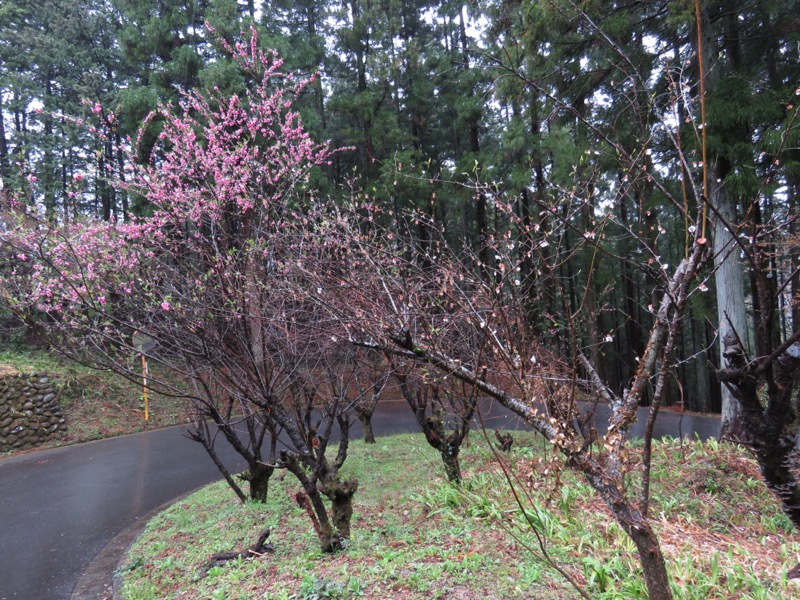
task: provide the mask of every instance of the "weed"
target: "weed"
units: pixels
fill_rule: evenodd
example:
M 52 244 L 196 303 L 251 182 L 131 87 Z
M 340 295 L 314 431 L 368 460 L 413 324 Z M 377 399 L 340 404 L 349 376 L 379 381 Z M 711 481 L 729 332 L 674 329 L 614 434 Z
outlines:
M 142 567 L 145 563 L 144 559 L 140 556 L 129 558 L 129 563 L 123 568 L 119 570 L 119 574 L 124 574 L 133 571 Z
M 531 562 L 523 565 L 521 569 L 521 576 L 520 580 L 526 588 L 532 587 L 532 586 L 540 581 L 542 577 L 542 567 L 540 564 Z
M 348 581 L 346 590 L 347 594 L 350 598 L 356 598 L 364 596 L 364 585 L 361 579 L 357 577 L 351 577 Z
M 154 585 L 148 582 L 145 582 L 134 585 L 127 583 L 123 586 L 122 591 L 123 596 L 128 600 L 161 600 L 162 597 Z
M 324 578 L 316 577 L 309 575 L 305 575 L 299 589 L 300 598 L 303 600 L 324 600 L 342 597 L 344 589 L 342 585 Z
M 611 578 L 608 568 L 604 563 L 592 557 L 589 557 L 583 560 L 584 573 L 587 583 L 587 587 L 591 590 L 603 593 L 608 590 Z
M 207 571 L 206 576 L 212 579 L 217 577 L 223 574 L 226 570 L 221 566 L 213 566 Z

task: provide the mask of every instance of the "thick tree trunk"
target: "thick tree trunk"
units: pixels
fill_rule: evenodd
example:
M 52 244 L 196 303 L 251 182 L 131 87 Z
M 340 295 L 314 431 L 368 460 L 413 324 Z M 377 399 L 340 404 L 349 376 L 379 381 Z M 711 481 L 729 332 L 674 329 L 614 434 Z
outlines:
M 791 270 L 791 282 L 792 298 L 800 297 L 800 249 L 793 243 L 790 250 Z M 787 176 L 789 186 L 790 210 L 791 214 L 797 214 L 800 207 L 800 173 L 793 169 Z M 800 329 L 800 303 L 794 302 L 791 307 L 791 321 L 790 330 Z M 789 231 L 792 238 L 797 239 L 800 235 L 800 222 L 796 219 L 791 219 L 789 223 Z M 795 151 L 790 154 L 791 158 L 795 161 L 800 160 L 800 151 Z
M 306 493 L 315 514 L 318 520 L 319 526 L 317 531 L 322 551 L 326 553 L 333 553 L 342 550 L 341 539 L 334 529 L 330 520 L 321 495 L 315 486 L 312 488 L 307 488 Z
M 796 530 L 800 531 L 800 490 L 797 479 L 789 467 L 792 462 L 790 458 L 795 449 L 794 434 L 788 432 L 779 435 L 777 440 L 771 444 L 764 444 L 757 449 L 755 454 L 767 486 L 774 495 L 779 499 L 783 511 L 793 524 Z
M 316 477 L 311 477 L 296 455 L 286 451 L 282 451 L 280 457 L 286 469 L 294 475 L 303 487 L 303 491 L 297 493 L 295 499 L 299 506 L 305 510 L 311 521 L 319 540 L 322 553 L 335 553 L 342 549 L 342 534 L 338 527 L 331 520 L 322 497 L 322 493 L 336 495 L 339 505 L 333 509 L 339 511 L 334 516 L 334 520 L 340 524 L 346 521 L 345 528 L 349 536 L 352 511 L 349 505 L 358 485 L 354 480 L 341 482 L 335 476 L 330 478 L 325 484 L 318 485 Z M 349 493 L 349 498 L 344 497 Z
M 269 481 L 274 472 L 274 468 L 266 466 L 258 463 L 240 476 L 244 480 L 248 481 L 250 490 L 250 499 L 257 502 L 266 502 L 268 494 Z
M 296 501 L 300 507 L 304 509 L 309 517 L 318 536 L 322 552 L 327 553 L 334 553 L 342 549 L 341 538 L 335 533 L 329 520 L 320 493 L 314 488 L 306 488 L 305 492 L 298 492 L 295 497 Z
M 730 332 L 734 332 L 746 347 L 748 343 L 748 332 L 744 301 L 744 273 L 734 236 L 736 232 L 731 230 L 737 223 L 737 198 L 726 188 L 726 179 L 731 169 L 729 158 L 724 155 L 706 158 L 707 147 L 703 141 L 703 156 L 708 162 L 704 169 L 706 199 L 710 204 L 711 232 L 713 245 L 718 323 L 718 337 L 720 348 L 720 365 L 724 365 L 722 342 Z M 738 47 L 735 12 L 731 12 L 722 20 L 712 19 L 710 3 L 703 2 L 698 5 L 698 25 L 702 30 L 692 36 L 699 55 L 699 65 L 704 76 L 704 103 L 713 97 L 721 77 L 728 68 L 738 70 L 741 57 Z M 722 405 L 720 437 L 736 439 L 741 439 L 744 433 L 741 425 L 740 408 L 730 390 L 722 386 Z M 730 134 L 720 133 L 718 122 L 702 123 L 705 132 L 715 131 L 724 138 L 722 144 L 739 142 Z M 740 129 L 738 134 L 746 137 L 746 132 Z M 728 27 L 724 34 L 720 27 Z
M 373 429 L 371 421 L 372 413 L 357 411 L 357 416 L 363 430 L 365 443 L 370 444 L 376 443 Z
M 712 383 L 710 374 L 708 361 L 704 358 L 699 358 L 705 354 L 702 352 L 705 346 L 705 329 L 706 325 L 702 320 L 695 318 L 690 308 L 690 317 L 687 321 L 691 330 L 692 344 L 692 352 L 685 355 L 694 355 L 698 357 L 694 361 L 694 365 L 696 381 L 696 392 L 692 394 L 689 409 L 701 412 L 709 412 L 712 410 L 711 395 L 711 387 Z
M 333 526 L 341 538 L 349 538 L 351 530 L 352 511 L 352 499 L 358 487 L 358 483 L 354 480 L 341 481 L 337 477 L 334 481 L 328 482 L 322 489 L 322 493 L 330 499 L 332 508 L 331 514 L 331 518 Z
M 797 434 L 795 423 L 796 413 L 792 400 L 796 375 L 800 367 L 800 357 L 796 350 L 791 354 L 787 351 L 770 365 L 766 379 L 767 405 L 765 409 L 759 396 L 760 383 L 753 371 L 753 363 L 749 361 L 738 339 L 730 334 L 723 342 L 726 367 L 718 372 L 717 377 L 725 383 L 740 404 L 742 424 L 767 486 L 781 502 L 782 509 L 796 529 L 800 530 L 800 489 L 797 478 L 791 469 Z
M 8 187 L 10 183 L 6 181 L 11 173 L 9 155 L 9 150 L 4 123 L 4 119 L 2 101 L 2 94 L 0 94 L 0 178 L 4 183 L 4 187 Z
M 455 484 L 460 484 L 462 480 L 459 457 L 460 447 L 461 446 L 444 441 L 439 449 L 442 459 L 448 481 Z
M 732 332 L 746 345 L 748 337 L 748 331 L 744 301 L 744 272 L 739 256 L 739 250 L 728 225 L 736 222 L 736 200 L 728 193 L 723 184 L 714 181 L 711 185 L 711 201 L 716 214 L 713 220 L 713 244 L 716 292 L 718 315 L 718 336 L 720 348 L 720 364 L 724 364 L 724 346 L 722 342 Z M 722 408 L 720 437 L 726 438 L 741 439 L 744 434 L 741 423 L 740 406 L 728 387 L 722 386 Z M 715 171 L 716 178 L 723 179 L 725 174 L 723 166 L 718 165 Z

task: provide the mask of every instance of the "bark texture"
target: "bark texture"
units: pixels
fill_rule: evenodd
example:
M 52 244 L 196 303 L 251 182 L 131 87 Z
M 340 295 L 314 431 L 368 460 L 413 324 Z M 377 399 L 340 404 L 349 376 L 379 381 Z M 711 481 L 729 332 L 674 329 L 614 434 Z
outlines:
M 796 344 L 788 347 L 772 361 L 749 361 L 739 339 L 731 334 L 725 338 L 723 343 L 726 368 L 720 370 L 717 375 L 740 404 L 742 426 L 748 439 L 748 443 L 759 465 L 766 485 L 781 503 L 782 509 L 796 529 L 800 530 L 800 490 L 798 486 L 796 456 L 796 412 L 792 400 L 795 378 L 800 366 L 800 347 Z M 760 390 L 764 387 L 766 392 L 766 403 L 762 401 Z
M 356 409 L 356 413 L 363 430 L 365 443 L 370 444 L 376 443 L 371 421 L 372 416 L 372 412 L 369 413 Z
M 713 221 L 713 245 L 715 269 L 715 281 L 718 312 L 718 333 L 720 341 L 732 334 L 739 337 L 743 344 L 747 341 L 748 331 L 744 301 L 744 271 L 739 256 L 739 251 L 729 226 L 736 221 L 736 200 L 727 191 L 722 184 L 714 182 L 712 186 L 712 202 L 715 214 Z M 729 388 L 723 386 L 722 395 L 721 430 L 720 434 L 722 438 L 742 439 L 744 434 L 741 424 L 739 403 Z M 725 348 L 721 341 L 720 346 L 720 364 L 724 364 Z

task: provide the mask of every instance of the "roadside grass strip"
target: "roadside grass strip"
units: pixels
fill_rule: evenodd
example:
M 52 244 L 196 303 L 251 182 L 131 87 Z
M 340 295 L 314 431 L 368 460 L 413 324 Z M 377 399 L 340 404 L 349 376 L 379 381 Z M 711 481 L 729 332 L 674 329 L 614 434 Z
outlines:
M 612 520 L 605 506 L 594 497 L 593 490 L 532 434 L 514 432 L 515 444 L 510 454 L 502 456 L 524 506 L 517 505 L 509 491 L 509 482 L 480 432 L 471 433 L 471 444 L 462 452 L 463 483 L 459 488 L 447 483 L 438 453 L 427 446 L 421 435 L 408 434 L 379 438 L 377 444 L 352 443 L 344 474 L 360 481 L 354 504 L 353 535 L 345 552 L 323 556 L 305 513 L 292 499 L 299 486 L 289 475 L 272 477 L 267 504 L 240 504 L 222 481 L 183 499 L 151 521 L 120 567 L 121 587 L 125 600 L 163 600 L 168 598 L 314 600 L 330 598 L 401 599 L 564 599 L 578 596 L 553 566 L 566 570 L 594 599 L 645 598 L 646 594 L 633 543 Z M 772 599 L 798 597 L 800 586 L 785 575 L 800 557 L 800 544 L 789 523 L 758 479 L 757 465 L 741 450 L 727 444 L 671 441 L 656 442 L 651 513 L 662 543 L 676 597 L 691 599 Z M 247 548 L 267 526 L 275 551 L 253 559 L 236 559 L 206 571 L 202 567 L 211 554 Z M 628 485 L 639 485 L 635 464 Z

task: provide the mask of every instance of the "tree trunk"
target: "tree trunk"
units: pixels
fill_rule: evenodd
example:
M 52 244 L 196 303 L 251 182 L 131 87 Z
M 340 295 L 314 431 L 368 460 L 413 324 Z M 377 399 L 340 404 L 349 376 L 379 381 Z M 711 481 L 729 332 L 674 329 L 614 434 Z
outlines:
M 286 469 L 294 475 L 303 487 L 303 491 L 297 492 L 295 499 L 299 506 L 305 510 L 311 521 L 319 540 L 322 552 L 327 553 L 334 553 L 342 549 L 342 537 L 332 524 L 322 497 L 323 492 L 317 484 L 316 478 L 310 478 L 307 470 L 300 462 L 295 454 L 282 450 L 280 457 Z M 330 479 L 327 485 L 332 492 L 335 488 Z M 349 517 L 347 523 L 347 529 L 349 534 Z M 356 482 L 349 484 L 357 487 Z
M 792 274 L 791 279 L 791 287 L 792 293 L 791 297 L 795 298 L 800 297 L 800 251 L 795 244 L 792 244 L 789 252 L 791 263 L 790 270 Z M 793 169 L 787 176 L 789 185 L 790 211 L 791 214 L 797 214 L 800 209 L 800 173 Z M 791 316 L 791 321 L 790 330 L 794 330 L 800 328 L 800 303 L 792 303 L 790 312 Z M 795 239 L 800 235 L 800 224 L 797 219 L 791 219 L 789 223 L 789 235 Z M 795 151 L 790 153 L 791 159 L 795 162 L 800 160 L 800 152 Z
M 443 462 L 448 481 L 457 485 L 461 483 L 462 479 L 460 470 L 459 453 L 460 449 L 459 445 L 452 444 L 446 441 L 441 444 L 439 449 Z
M 358 483 L 353 479 L 342 481 L 337 478 L 333 481 L 329 482 L 323 487 L 322 492 L 330 499 L 332 508 L 331 519 L 334 528 L 341 538 L 349 538 L 351 530 L 352 508 L 352 498 L 358 487 Z
M 790 519 L 796 530 L 800 531 L 800 490 L 797 479 L 789 467 L 792 462 L 791 455 L 795 451 L 794 434 L 787 431 L 777 435 L 778 439 L 773 444 L 767 443 L 759 446 L 756 450 L 755 454 L 767 486 L 770 490 L 780 501 L 783 512 Z
M 318 490 L 315 487 L 310 489 L 306 488 L 306 494 L 309 499 L 314 512 L 318 520 L 319 526 L 317 531 L 322 551 L 326 553 L 333 553 L 342 549 L 340 537 L 334 529 L 329 519 L 328 514 L 321 496 Z
M 372 413 L 357 411 L 357 416 L 363 430 L 365 443 L 370 444 L 376 443 L 373 429 L 371 421 Z
M 581 471 L 588 482 L 596 491 L 609 508 L 617 522 L 636 545 L 648 593 L 649 600 L 672 600 L 672 595 L 666 565 L 657 536 L 651 526 L 648 518 L 625 496 L 623 478 L 620 473 L 615 476 L 609 474 L 608 467 L 602 467 L 591 458 L 585 455 L 572 455 L 569 460 L 571 466 Z
M 738 402 L 741 409 L 742 424 L 767 486 L 780 501 L 784 512 L 796 528 L 800 531 L 800 487 L 791 467 L 794 461 L 792 456 L 796 448 L 795 410 L 792 399 L 797 373 L 800 369 L 800 355 L 786 351 L 771 364 L 766 379 L 767 405 L 764 409 L 759 392 L 761 382 L 754 372 L 754 363 L 749 361 L 739 340 L 730 334 L 723 341 L 726 367 L 717 372 L 718 379 L 726 384 Z
M 10 185 L 7 179 L 10 176 L 11 172 L 9 156 L 9 149 L 5 129 L 3 116 L 2 95 L 0 93 L 0 179 L 2 179 L 6 187 Z
M 300 491 L 296 494 L 295 498 L 299 506 L 304 509 L 309 517 L 318 536 L 322 552 L 327 553 L 334 553 L 342 549 L 341 538 L 335 533 L 327 515 L 320 493 L 314 488 L 304 487 L 305 492 Z
M 707 200 L 711 206 L 709 213 L 712 229 L 718 323 L 718 340 L 720 348 L 720 365 L 724 365 L 722 340 L 731 332 L 735 332 L 746 348 L 748 344 L 748 332 L 744 301 L 744 273 L 734 235 L 730 228 L 736 225 L 737 199 L 727 188 L 725 180 L 731 169 L 730 161 L 725 155 L 707 158 Z M 699 23 L 701 28 L 702 50 L 698 55 L 704 76 L 705 102 L 713 96 L 726 68 L 738 69 L 741 56 L 738 48 L 735 13 L 731 12 L 724 21 L 712 21 L 709 3 L 703 3 L 699 13 Z M 740 408 L 730 390 L 722 386 L 722 401 L 720 437 L 739 439 L 744 433 L 741 425 Z M 718 122 L 703 123 L 704 131 L 718 129 Z M 732 134 L 716 133 L 723 136 L 723 142 L 735 143 Z M 695 50 L 699 50 L 696 30 L 693 35 Z M 726 24 L 730 30 L 724 34 L 718 29 Z M 739 127 L 738 135 L 746 136 L 746 132 Z M 704 144 L 703 153 L 705 158 L 707 148 Z M 725 61 L 716 58 L 725 56 Z
M 650 600 L 672 600 L 672 595 L 666 566 L 657 535 L 653 530 L 647 517 L 627 499 L 621 487 L 621 478 L 614 484 L 606 474 L 587 463 L 578 465 L 588 480 L 608 506 L 619 524 L 632 540 L 636 546 Z
M 240 476 L 244 480 L 248 481 L 250 489 L 250 499 L 254 501 L 263 503 L 267 501 L 269 481 L 274 472 L 274 468 L 266 466 L 258 463 Z
M 700 318 L 694 318 L 694 311 L 690 310 L 690 317 L 687 321 L 691 330 L 692 338 L 692 349 L 690 354 L 686 352 L 686 355 L 695 355 L 694 365 L 696 381 L 696 391 L 691 397 L 689 409 L 701 412 L 709 412 L 712 410 L 711 393 L 712 382 L 709 369 L 709 364 L 703 352 L 705 339 L 705 324 Z
M 465 406 L 458 412 L 461 423 L 458 427 L 448 433 L 445 426 L 445 417 L 446 411 L 437 386 L 418 382 L 416 386 L 409 384 L 407 375 L 395 370 L 394 376 L 399 382 L 402 394 L 415 414 L 418 423 L 429 445 L 440 452 L 448 480 L 453 483 L 458 484 L 462 481 L 459 459 L 460 447 L 466 438 L 470 428 L 469 423 L 475 409 L 474 403 L 469 406 Z M 432 414 L 427 415 L 427 410 L 430 405 Z
M 739 256 L 739 250 L 732 234 L 725 222 L 731 224 L 736 222 L 736 200 L 728 193 L 723 184 L 717 183 L 716 178 L 724 180 L 724 166 L 718 164 L 711 185 L 711 201 L 716 213 L 713 223 L 713 244 L 716 292 L 718 315 L 718 337 L 720 349 L 720 364 L 724 365 L 724 348 L 722 342 L 731 331 L 747 346 L 748 332 L 744 301 L 744 272 Z M 722 386 L 722 405 L 720 437 L 739 439 L 743 434 L 739 404 L 727 386 Z
M 636 545 L 643 570 L 643 574 L 648 592 L 649 600 L 671 600 L 673 596 L 669 584 L 665 561 L 656 535 L 648 523 L 642 523 L 635 527 L 627 528 L 623 522 L 623 526 Z

